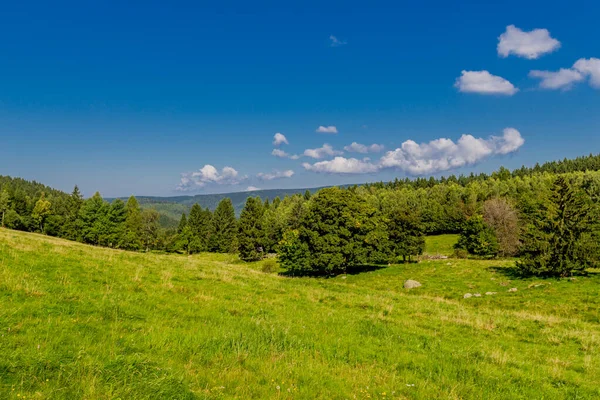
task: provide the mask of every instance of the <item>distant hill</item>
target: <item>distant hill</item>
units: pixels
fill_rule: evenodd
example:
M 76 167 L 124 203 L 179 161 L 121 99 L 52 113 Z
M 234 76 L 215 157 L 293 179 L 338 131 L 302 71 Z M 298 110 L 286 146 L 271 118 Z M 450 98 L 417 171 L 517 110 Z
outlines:
M 182 213 L 188 214 L 193 204 L 197 203 L 204 208 L 208 207 L 210 210 L 214 210 L 222 199 L 230 197 L 238 217 L 248 197 L 258 197 L 272 201 L 277 197 L 282 198 L 296 194 L 304 194 L 307 190 L 312 193 L 317 191 L 323 187 L 318 188 L 278 189 L 239 192 L 216 194 L 205 194 L 185 196 L 159 197 L 161 196 L 136 196 L 136 197 L 142 208 L 155 209 L 161 214 L 161 226 L 166 227 L 173 227 L 177 226 Z M 114 199 L 106 199 L 111 202 Z M 126 201 L 127 198 L 120 198 Z

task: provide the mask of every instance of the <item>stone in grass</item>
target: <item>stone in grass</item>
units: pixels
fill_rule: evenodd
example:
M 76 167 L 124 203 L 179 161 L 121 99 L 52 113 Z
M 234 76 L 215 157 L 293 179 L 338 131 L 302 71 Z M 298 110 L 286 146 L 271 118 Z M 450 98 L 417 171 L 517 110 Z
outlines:
M 413 280 L 408 280 L 404 282 L 404 288 L 406 289 L 410 289 L 420 287 L 422 286 L 420 282 Z
M 481 294 L 480 293 L 476 293 L 472 295 L 475 297 L 481 297 Z
M 517 288 L 512 288 L 507 291 L 509 292 L 517 292 Z
M 468 299 L 466 298 L 471 298 L 473 295 L 471 293 L 468 293 L 464 294 L 463 298 Z
M 493 295 L 497 293 L 498 292 L 486 292 L 485 295 Z

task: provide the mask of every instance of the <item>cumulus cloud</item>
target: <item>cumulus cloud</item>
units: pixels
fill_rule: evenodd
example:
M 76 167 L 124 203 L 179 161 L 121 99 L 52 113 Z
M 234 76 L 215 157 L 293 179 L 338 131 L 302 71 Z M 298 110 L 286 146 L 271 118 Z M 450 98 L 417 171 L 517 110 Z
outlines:
M 528 59 L 536 59 L 545 54 L 550 53 L 558 49 L 562 44 L 558 41 L 550 36 L 550 32 L 546 29 L 536 29 L 526 32 L 512 25 L 508 25 L 504 33 L 500 35 L 497 50 L 499 56 L 503 57 L 507 57 L 512 54 L 516 56 Z
M 558 71 L 548 71 L 534 70 L 530 71 L 529 76 L 533 78 L 537 78 L 541 79 L 539 86 L 545 89 L 561 89 L 566 90 L 570 89 L 574 83 L 584 80 L 584 76 L 579 71 L 572 69 L 565 69 L 563 68 Z
M 273 149 L 271 154 L 276 157 L 283 158 L 289 158 L 295 160 L 299 158 L 301 156 L 296 155 L 292 155 L 280 149 Z
M 379 144 L 373 144 L 368 146 L 366 145 L 360 144 L 356 142 L 353 142 L 353 143 L 344 147 L 344 148 L 347 152 L 362 153 L 362 154 L 369 153 L 374 153 L 381 152 L 384 148 L 384 146 Z
M 177 188 L 177 190 L 185 191 L 195 188 L 201 188 L 209 184 L 228 185 L 235 185 L 246 179 L 246 177 L 240 176 L 237 170 L 231 167 L 226 166 L 220 171 L 212 165 L 207 164 L 197 171 L 186 173 L 182 173 L 180 183 Z
M 380 159 L 380 168 L 396 168 L 412 175 L 432 174 L 469 165 L 475 164 L 493 155 L 504 155 L 516 151 L 525 143 L 519 131 L 513 128 L 505 128 L 501 137 L 493 136 L 487 139 L 476 138 L 471 135 L 462 135 L 456 143 L 449 139 L 443 138 L 434 140 L 428 143 L 418 144 L 411 140 L 404 142 L 401 147 L 387 153 Z
M 329 38 L 331 47 L 336 47 L 344 45 L 348 44 L 346 43 L 348 42 L 339 39 L 335 36 L 334 35 L 330 35 Z
M 320 133 L 337 134 L 338 132 L 336 126 L 319 126 L 316 130 L 316 132 Z
M 583 58 L 576 61 L 571 68 L 563 68 L 557 71 L 546 71 L 534 70 L 529 73 L 529 77 L 541 79 L 539 86 L 544 89 L 555 89 L 568 90 L 572 88 L 574 84 L 581 82 L 589 78 L 589 85 L 595 88 L 600 88 L 600 59 L 596 58 L 585 59 Z
M 600 59 L 596 58 L 585 59 L 581 58 L 574 64 L 573 68 L 585 75 L 589 77 L 589 82 L 591 86 L 596 88 L 600 88 Z
M 341 174 L 360 174 L 378 172 L 379 167 L 367 161 L 359 160 L 355 158 L 336 157 L 332 160 L 318 162 L 313 164 L 307 163 L 303 163 L 303 166 L 306 170 L 320 173 Z
M 506 95 L 511 96 L 518 92 L 518 89 L 509 81 L 501 77 L 490 74 L 488 71 L 467 71 L 463 70 L 461 76 L 457 78 L 454 86 L 459 89 L 459 92 L 484 94 L 489 95 Z
M 446 138 L 442 138 L 419 144 L 411 140 L 406 141 L 398 148 L 385 154 L 376 162 L 372 162 L 369 158 L 357 159 L 337 156 L 331 160 L 317 162 L 313 164 L 307 163 L 302 164 L 306 170 L 319 173 L 342 174 L 359 174 L 372 173 L 385 169 L 396 169 L 404 172 L 409 175 L 419 175 L 432 174 L 475 164 L 495 155 L 506 155 L 517 151 L 525 142 L 519 131 L 513 128 L 505 128 L 501 136 L 492 136 L 486 139 L 476 138 L 471 135 L 462 135 L 457 142 Z
M 282 144 L 289 144 L 288 140 L 287 139 L 284 134 L 279 133 L 275 133 L 273 143 L 274 146 L 278 146 Z
M 276 170 L 271 173 L 258 173 L 257 176 L 259 179 L 268 181 L 276 179 L 286 178 L 290 178 L 294 175 L 294 171 L 290 170 L 280 171 Z
M 260 188 L 253 186 L 248 186 L 245 191 L 249 192 L 252 191 L 257 191 L 261 190 Z
M 328 144 L 324 144 L 322 147 L 314 149 L 306 149 L 303 154 L 308 157 L 319 159 L 324 158 L 328 156 L 334 156 L 344 154 L 340 151 L 334 150 L 332 146 Z

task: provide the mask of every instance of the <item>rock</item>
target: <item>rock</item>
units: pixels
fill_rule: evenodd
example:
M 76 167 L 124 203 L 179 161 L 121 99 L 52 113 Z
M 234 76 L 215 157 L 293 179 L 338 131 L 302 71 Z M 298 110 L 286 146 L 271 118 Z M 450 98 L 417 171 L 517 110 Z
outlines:
M 468 293 L 464 294 L 463 298 L 468 299 L 466 298 L 471 298 L 473 295 L 471 293 Z
M 498 292 L 486 292 L 485 295 L 493 295 L 497 293 Z
M 476 293 L 472 295 L 475 297 L 481 297 L 481 294 L 480 293 Z
M 413 280 L 408 280 L 404 282 L 404 288 L 406 289 L 410 289 L 420 287 L 422 286 L 420 282 Z
M 509 292 L 517 292 L 517 288 L 512 288 L 507 291 Z

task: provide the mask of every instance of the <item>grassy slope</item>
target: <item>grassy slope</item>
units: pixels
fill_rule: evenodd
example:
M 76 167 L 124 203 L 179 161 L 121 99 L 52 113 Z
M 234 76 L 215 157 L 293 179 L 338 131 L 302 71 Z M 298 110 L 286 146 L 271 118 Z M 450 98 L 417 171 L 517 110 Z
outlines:
M 191 399 L 196 398 L 417 398 L 498 398 L 599 398 L 600 354 L 600 275 L 572 280 L 510 280 L 510 261 L 441 260 L 387 268 L 361 274 L 329 279 L 287 278 L 260 272 L 260 263 L 247 265 L 228 255 L 177 256 L 130 253 L 92 247 L 51 238 L 0 229 L 0 398 L 72 399 L 77 398 Z M 404 279 L 418 279 L 424 286 L 410 291 L 402 289 Z M 497 291 L 497 295 L 463 299 L 463 293 Z M 518 293 L 507 293 L 509 287 L 518 287 Z

